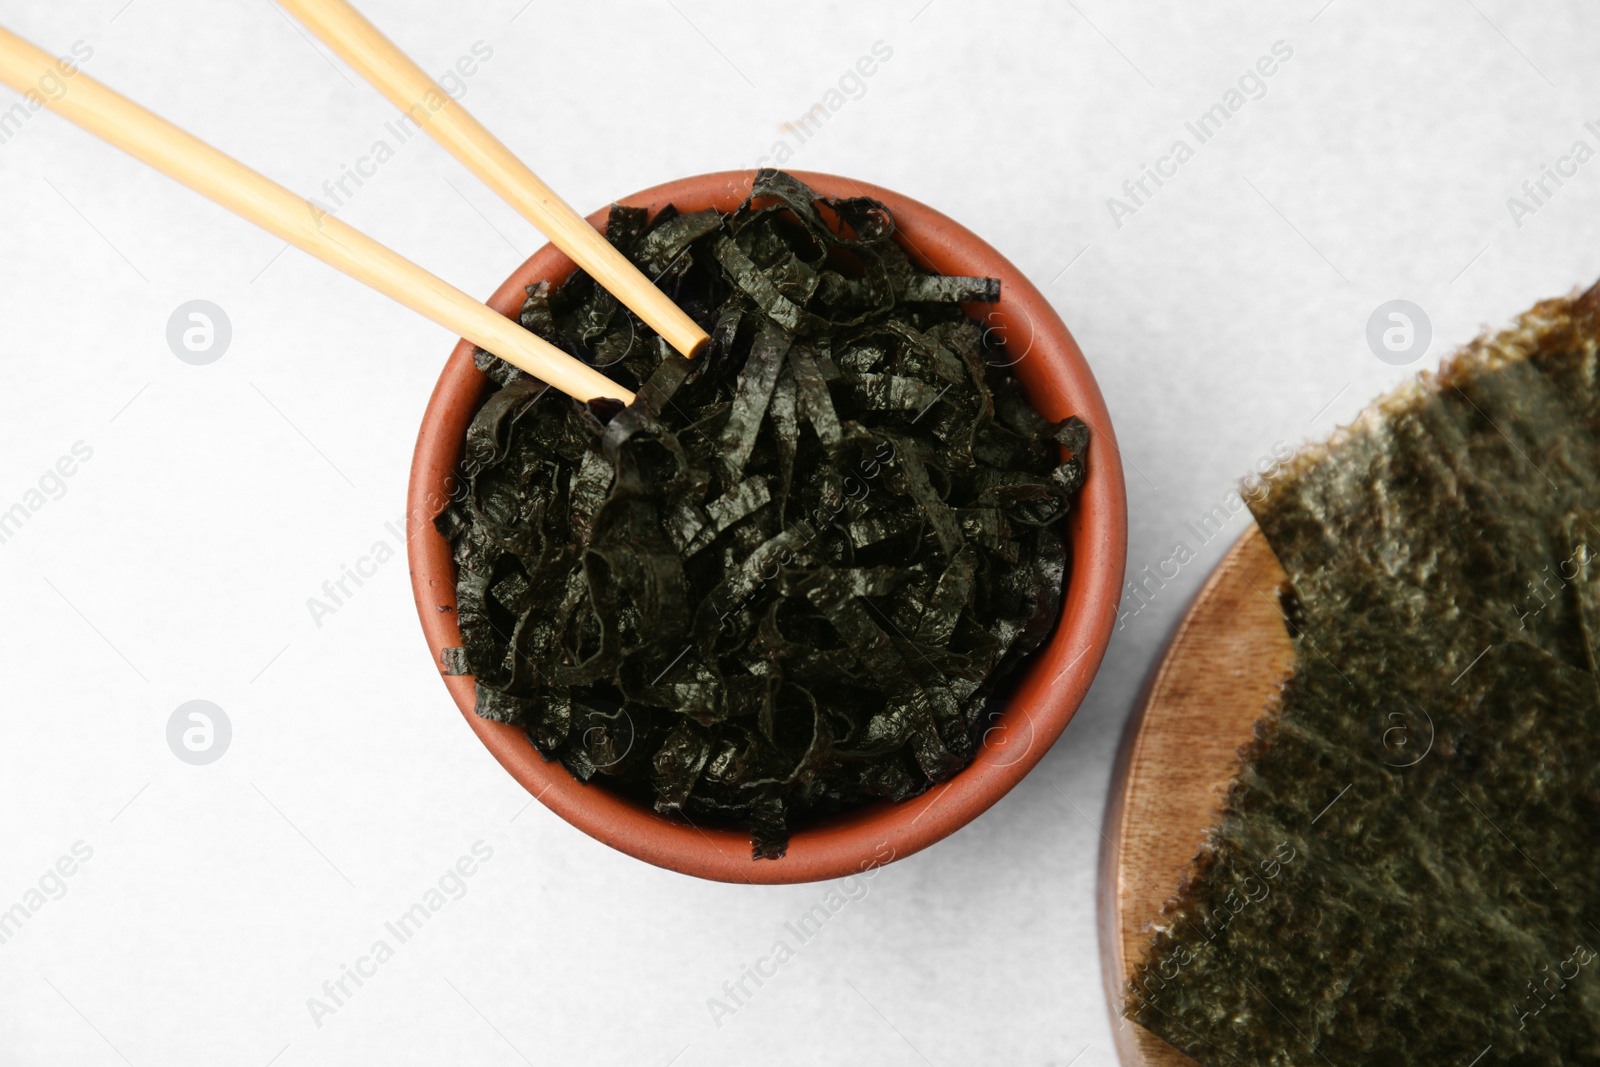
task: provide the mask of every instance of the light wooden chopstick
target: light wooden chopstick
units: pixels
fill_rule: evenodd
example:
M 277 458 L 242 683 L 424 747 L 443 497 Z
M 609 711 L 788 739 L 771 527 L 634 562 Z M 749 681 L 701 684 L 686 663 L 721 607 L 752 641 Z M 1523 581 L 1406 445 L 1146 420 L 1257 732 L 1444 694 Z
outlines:
M 577 399 L 615 398 L 631 404 L 633 393 L 383 245 L 65 63 L 0 27 L 0 83 L 42 99 L 52 110 L 204 196 Z M 51 94 L 40 91 L 45 84 L 53 87 Z
M 544 234 L 548 239 L 683 355 L 693 358 L 709 343 L 708 334 L 526 166 L 504 145 L 346 0 L 278 0 L 322 41 Z

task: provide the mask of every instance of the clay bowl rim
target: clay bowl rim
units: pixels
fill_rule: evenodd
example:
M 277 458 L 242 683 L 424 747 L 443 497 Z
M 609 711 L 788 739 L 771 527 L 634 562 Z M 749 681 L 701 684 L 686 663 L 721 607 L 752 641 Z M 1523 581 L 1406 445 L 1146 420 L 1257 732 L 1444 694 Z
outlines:
M 1088 477 L 1067 523 L 1072 557 L 1061 617 L 1046 645 L 1032 656 L 999 721 L 987 730 L 972 763 L 946 782 L 899 804 L 885 802 L 795 830 L 785 858 L 753 861 L 746 832 L 700 826 L 660 814 L 572 777 L 558 762 L 544 762 L 519 729 L 476 716 L 473 677 L 443 675 L 441 650 L 461 644 L 455 609 L 455 569 L 447 543 L 431 523 L 456 483 L 466 426 L 482 401 L 487 381 L 473 365 L 471 343 L 458 341 L 427 404 L 415 450 L 406 501 L 408 554 L 415 601 L 432 659 L 467 723 L 502 766 L 540 802 L 590 837 L 646 862 L 688 875 L 731 883 L 788 884 L 845 877 L 921 851 L 967 825 L 1004 796 L 1037 764 L 1069 724 L 1096 675 L 1113 631 L 1126 563 L 1127 517 L 1123 471 L 1111 421 L 1093 374 L 1071 334 L 1044 296 L 1001 254 L 955 221 L 911 198 L 871 184 L 828 174 L 794 171 L 794 175 L 825 197 L 869 196 L 886 203 L 896 220 L 900 244 L 924 266 L 943 273 L 999 277 L 1003 283 L 1000 303 L 966 308 L 1004 342 L 1030 400 L 1048 419 L 1077 414 L 1092 428 Z M 713 207 L 729 211 L 749 194 L 753 171 L 729 171 L 675 180 L 619 200 L 655 212 L 671 202 L 685 212 Z M 487 302 L 498 311 L 514 318 L 532 281 L 565 279 L 576 267 L 548 244 L 523 263 Z M 590 224 L 603 228 L 609 206 L 589 215 Z

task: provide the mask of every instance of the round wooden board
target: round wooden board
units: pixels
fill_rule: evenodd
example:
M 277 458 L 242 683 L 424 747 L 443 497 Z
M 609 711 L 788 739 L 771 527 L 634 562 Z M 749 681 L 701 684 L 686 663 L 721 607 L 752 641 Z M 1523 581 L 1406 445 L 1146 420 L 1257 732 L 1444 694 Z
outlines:
M 1218 812 L 1222 798 L 1238 767 L 1238 749 L 1252 739 L 1254 724 L 1270 706 L 1293 667 L 1293 649 L 1279 608 L 1278 591 L 1287 578 L 1258 527 L 1252 525 L 1216 567 L 1180 624 L 1139 713 L 1127 727 L 1109 797 L 1100 866 L 1099 913 L 1103 968 L 1121 1062 L 1128 1067 L 1193 1067 L 1194 1061 L 1121 1015 L 1126 978 L 1142 958 L 1149 940 L 1148 926 L 1180 884 Z

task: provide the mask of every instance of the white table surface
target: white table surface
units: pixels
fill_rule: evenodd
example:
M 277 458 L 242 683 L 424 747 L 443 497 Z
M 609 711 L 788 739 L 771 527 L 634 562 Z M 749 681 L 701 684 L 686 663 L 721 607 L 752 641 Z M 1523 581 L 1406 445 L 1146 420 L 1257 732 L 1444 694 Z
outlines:
M 464 726 L 424 652 L 400 553 L 319 626 L 306 601 L 394 534 L 418 420 L 452 338 L 43 112 L 14 124 L 1 146 L 0 512 L 23 503 L 29 518 L 1 544 L 0 910 L 22 903 L 28 919 L 0 947 L 0 1063 L 24 1065 L 672 1064 L 1114 1064 L 1100 973 L 1094 889 L 1103 799 L 1122 727 L 1183 606 L 1247 518 L 1202 545 L 1188 527 L 1277 445 L 1324 436 L 1378 393 L 1487 325 L 1600 276 L 1600 161 L 1589 161 L 1520 220 L 1506 202 L 1581 139 L 1600 150 L 1599 11 L 1579 2 L 1162 2 L 793 4 L 776 28 L 734 0 L 556 3 L 368 0 L 367 13 L 433 72 L 488 47 L 467 86 L 467 105 L 581 209 L 679 175 L 752 165 L 878 41 L 893 53 L 789 163 L 869 179 L 936 205 L 987 238 L 1044 288 L 1077 336 L 1103 387 L 1128 461 L 1131 572 L 1160 563 L 1183 541 L 1196 556 L 1115 637 L 1096 685 L 1061 742 L 1013 794 L 953 839 L 887 868 L 732 1017 L 714 1021 L 707 1005 L 826 891 L 823 885 L 755 889 L 686 879 L 609 851 L 528 800 Z M 391 108 L 265 0 L 220 4 L 188 0 L 4 1 L 0 20 L 53 51 L 92 48 L 83 69 L 303 193 L 314 193 L 386 138 Z M 430 142 L 418 136 L 380 165 L 339 214 L 472 292 L 485 295 L 543 239 Z M 330 1014 L 307 1006 L 480 840 L 493 853 L 446 906 Z M 1412 368 L 1381 363 L 1364 340 L 1369 314 L 1395 297 L 1425 308 L 1435 342 Z M 166 342 L 168 316 L 194 298 L 215 302 L 232 323 L 230 348 L 209 366 L 180 362 Z M 167 719 L 193 698 L 223 707 L 234 734 L 220 761 L 190 767 L 168 750 Z M 1281 40 L 1293 54 L 1205 145 L 1185 130 Z M 1195 155 L 1117 226 L 1106 203 L 1182 137 Z M 46 474 L 76 446 L 93 454 L 59 482 Z

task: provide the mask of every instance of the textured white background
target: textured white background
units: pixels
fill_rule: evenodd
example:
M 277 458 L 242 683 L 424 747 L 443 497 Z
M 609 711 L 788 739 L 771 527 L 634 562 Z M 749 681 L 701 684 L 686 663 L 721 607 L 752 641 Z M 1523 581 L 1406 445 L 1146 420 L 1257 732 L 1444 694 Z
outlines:
M 692 881 L 608 851 L 530 802 L 463 726 L 424 651 L 400 557 L 318 628 L 305 603 L 400 517 L 414 431 L 452 338 L 44 113 L 0 146 L 0 511 L 17 502 L 80 439 L 94 455 L 1 551 L 0 909 L 11 906 L 79 839 L 94 855 L 0 952 L 0 1063 L 89 1065 L 584 1064 L 1111 1064 L 1115 1057 L 1099 969 L 1094 890 L 1102 806 L 1118 734 L 1179 612 L 1245 518 L 1203 546 L 1186 528 L 1278 443 L 1323 436 L 1409 370 L 1378 362 L 1363 338 L 1373 308 L 1403 296 L 1430 313 L 1436 341 L 1417 366 L 1531 303 L 1600 275 L 1600 161 L 1589 163 L 1519 228 L 1505 202 L 1600 119 L 1593 5 L 1492 0 L 1228 2 L 802 3 L 764 8 L 728 0 L 612 2 L 368 0 L 368 14 L 434 72 L 482 41 L 493 48 L 465 103 L 582 210 L 677 175 L 751 165 L 878 40 L 894 55 L 790 162 L 885 184 L 941 208 L 990 240 L 1046 291 L 1076 334 L 1104 389 L 1128 460 L 1132 572 L 1165 559 L 1182 539 L 1198 556 L 1116 635 L 1096 686 L 1063 739 L 1020 788 L 955 838 L 886 869 L 735 1016 L 716 1027 L 705 1003 L 824 894 L 825 886 L 760 889 Z M 86 70 L 299 191 L 313 194 L 384 135 L 391 109 L 264 0 L 3 1 L 2 21 L 54 52 L 88 42 Z M 475 294 L 486 295 L 542 239 L 431 143 L 415 138 L 354 197 L 341 215 Z M 494 851 L 467 889 L 319 1028 L 305 1004 L 480 838 Z M 1294 56 L 1172 182 L 1118 228 L 1105 204 L 1280 39 Z M 163 732 L 174 707 L 197 697 L 226 708 L 235 736 L 222 761 L 196 769 L 173 758 Z M 168 315 L 195 297 L 217 302 L 233 321 L 232 348 L 209 367 L 180 363 L 164 340 Z

